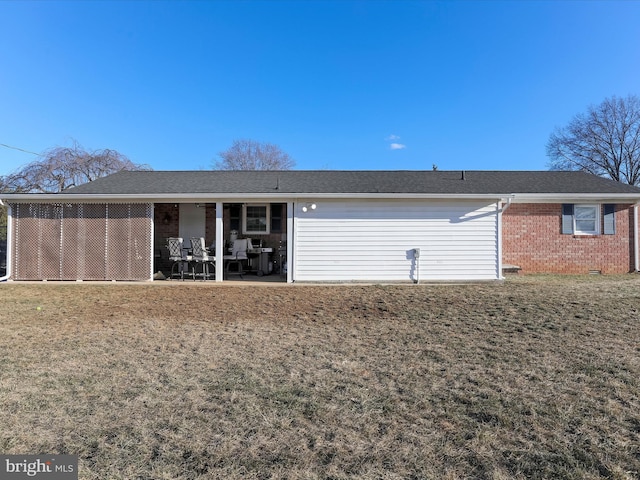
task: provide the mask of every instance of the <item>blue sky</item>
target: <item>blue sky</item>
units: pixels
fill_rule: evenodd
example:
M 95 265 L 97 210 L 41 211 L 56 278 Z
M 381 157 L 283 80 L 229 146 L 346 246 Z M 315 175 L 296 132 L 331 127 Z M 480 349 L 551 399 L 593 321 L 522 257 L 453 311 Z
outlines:
M 0 1 L 0 143 L 38 153 L 52 147 L 70 145 L 74 138 L 87 149 L 112 148 L 157 170 L 208 169 L 236 137 L 276 143 L 296 160 L 297 169 L 431 169 L 434 164 L 441 170 L 470 169 L 546 170 L 545 144 L 554 127 L 565 125 L 574 115 L 612 95 L 640 94 L 640 2 L 634 1 L 338 1 L 53 1 Z M 0 174 L 6 174 L 37 158 L 32 155 L 0 145 Z

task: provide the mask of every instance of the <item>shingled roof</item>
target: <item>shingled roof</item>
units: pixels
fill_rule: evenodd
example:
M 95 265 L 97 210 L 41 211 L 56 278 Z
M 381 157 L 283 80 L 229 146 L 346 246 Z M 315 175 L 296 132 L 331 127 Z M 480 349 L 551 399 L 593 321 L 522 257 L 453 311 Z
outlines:
M 321 170 L 317 171 L 291 170 L 287 171 L 124 171 L 69 189 L 63 193 L 73 195 L 140 195 L 159 196 L 189 194 L 264 194 L 268 196 L 299 194 L 408 194 L 463 195 L 564 194 L 640 195 L 640 188 L 581 172 L 553 171 L 344 171 Z

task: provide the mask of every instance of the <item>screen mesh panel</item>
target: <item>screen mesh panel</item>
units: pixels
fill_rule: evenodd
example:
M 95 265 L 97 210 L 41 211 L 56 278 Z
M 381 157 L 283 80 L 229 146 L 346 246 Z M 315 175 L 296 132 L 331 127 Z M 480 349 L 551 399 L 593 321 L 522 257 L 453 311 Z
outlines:
M 14 214 L 13 231 L 13 279 L 18 280 L 147 280 L 151 278 L 152 204 L 14 204 L 13 209 Z
M 84 267 L 84 258 L 78 257 L 78 252 L 84 250 L 84 234 L 81 223 L 81 217 L 82 205 L 74 204 L 67 204 L 63 206 L 63 213 L 64 223 L 62 224 L 60 248 L 60 278 L 64 280 L 73 280 L 82 278 Z

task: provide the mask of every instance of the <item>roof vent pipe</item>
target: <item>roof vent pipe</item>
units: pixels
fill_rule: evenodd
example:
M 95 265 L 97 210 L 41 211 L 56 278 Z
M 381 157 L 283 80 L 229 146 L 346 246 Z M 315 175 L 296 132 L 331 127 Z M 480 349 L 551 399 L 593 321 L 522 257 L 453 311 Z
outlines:
M 465 180 L 465 172 L 463 169 L 461 172 L 461 180 Z

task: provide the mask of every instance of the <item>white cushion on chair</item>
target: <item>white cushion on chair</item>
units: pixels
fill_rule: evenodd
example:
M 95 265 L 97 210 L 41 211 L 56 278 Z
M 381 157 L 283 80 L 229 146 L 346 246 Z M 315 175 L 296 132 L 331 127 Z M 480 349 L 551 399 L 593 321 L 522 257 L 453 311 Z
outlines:
M 247 259 L 247 239 L 236 239 L 233 244 L 232 251 L 231 255 L 225 255 L 224 258 L 226 260 L 240 260 Z

